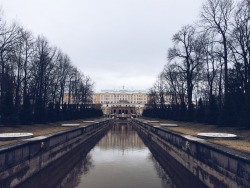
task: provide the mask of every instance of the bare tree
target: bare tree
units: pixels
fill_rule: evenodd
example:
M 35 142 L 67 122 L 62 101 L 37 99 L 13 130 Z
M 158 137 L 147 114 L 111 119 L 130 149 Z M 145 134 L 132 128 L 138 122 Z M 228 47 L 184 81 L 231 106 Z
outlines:
M 1 90 L 1 103 L 3 100 L 4 95 L 6 92 L 7 89 L 8 91 L 8 83 L 6 79 L 10 76 L 8 76 L 9 73 L 7 72 L 11 70 L 15 67 L 14 66 L 12 62 L 14 56 L 15 48 L 18 43 L 18 39 L 20 35 L 18 35 L 19 31 L 20 31 L 18 26 L 15 24 L 11 24 L 13 25 L 9 26 L 5 23 L 4 22 L 0 23 L 0 60 L 1 78 L 0 82 L 1 86 L 0 88 Z
M 33 84 L 32 82 L 33 95 L 33 99 L 35 103 L 35 108 L 36 114 L 40 114 L 38 119 L 42 120 L 42 114 L 45 110 L 46 109 L 46 105 L 49 101 L 48 94 L 51 78 L 51 74 L 54 67 L 54 59 L 56 52 L 56 48 L 54 48 L 50 47 L 48 41 L 43 37 L 39 36 L 35 42 L 34 49 L 34 57 L 31 68 L 32 74 Z
M 208 88 L 208 95 L 209 101 L 211 101 L 211 97 L 216 93 L 214 85 L 215 85 L 215 81 L 217 78 L 219 74 L 219 72 L 221 68 L 221 63 L 220 59 L 221 55 L 220 45 L 219 44 L 219 48 L 216 44 L 214 35 L 215 34 L 207 32 L 209 33 L 205 33 L 204 37 L 206 37 L 206 41 L 207 41 L 204 49 L 204 65 L 205 63 L 204 69 L 205 67 L 204 73 L 205 77 L 202 79 L 207 82 Z
M 19 115 L 19 119 L 23 123 L 32 123 L 33 112 L 35 115 L 35 120 L 38 122 L 46 122 L 47 115 L 47 111 L 57 115 L 59 120 L 61 116 L 60 107 L 64 105 L 64 97 L 68 92 L 69 96 L 69 103 L 82 104 L 88 104 L 90 100 L 93 89 L 93 84 L 90 78 L 79 71 L 76 67 L 72 66 L 70 58 L 56 47 L 52 47 L 44 36 L 38 36 L 35 40 L 33 37 L 31 32 L 27 31 L 22 27 L 15 23 L 8 25 L 4 20 L 0 9 L 0 117 L 2 123 L 4 120 L 9 120 L 14 117 L 17 121 Z M 79 117 L 79 109 L 78 112 L 78 116 L 73 116 L 70 118 Z M 50 120 L 55 120 L 55 118 L 50 118 Z
M 172 105 L 175 104 L 185 102 L 186 90 L 186 80 L 184 79 L 185 75 L 179 71 L 177 66 L 175 65 L 177 64 L 172 64 L 168 66 L 165 66 L 162 74 L 166 81 L 167 86 L 166 87 L 168 88 L 168 92 L 167 93 L 171 95 L 172 101 Z
M 233 9 L 233 0 L 208 0 L 203 4 L 202 8 L 201 17 L 201 21 L 203 25 L 205 30 L 208 30 L 217 33 L 219 37 L 218 36 L 218 41 L 223 47 L 223 52 L 222 56 L 224 61 L 224 71 L 225 77 L 224 75 L 225 82 L 224 80 L 225 88 L 225 95 L 227 95 L 228 91 L 228 57 L 229 51 L 228 53 L 229 32 L 230 20 L 231 20 Z
M 240 63 L 241 61 L 243 62 L 244 72 L 244 80 L 243 87 L 244 90 L 247 94 L 248 95 L 250 91 L 250 81 L 249 83 L 250 75 L 250 5 L 249 0 L 243 0 L 243 1 L 239 3 L 235 12 L 234 18 L 233 27 L 231 34 L 231 38 L 234 40 L 231 40 L 230 46 L 233 52 L 235 63 Z M 239 56 L 239 59 L 236 57 Z
M 14 54 L 13 59 L 13 63 L 15 66 L 15 73 L 16 71 L 15 78 L 15 105 L 17 110 L 19 111 L 21 103 L 28 94 L 29 73 L 29 70 L 31 62 L 33 51 L 33 38 L 31 33 L 27 31 L 23 30 L 25 29 L 21 27 L 19 29 L 18 36 L 19 34 L 17 45 L 15 45 L 15 48 L 13 52 Z
M 149 93 L 150 97 L 149 104 L 152 108 L 156 109 L 158 105 L 157 102 L 158 104 L 159 95 L 157 93 L 157 89 L 155 85 L 149 89 Z
M 168 58 L 171 64 L 172 60 L 176 60 L 174 63 L 178 71 L 179 72 L 184 75 L 184 79 L 186 80 L 188 103 L 189 106 L 192 105 L 192 99 L 193 89 L 196 81 L 197 82 L 198 81 L 201 69 L 202 69 L 203 63 L 203 59 L 205 41 L 203 36 L 197 34 L 194 27 L 189 25 L 188 26 L 184 26 L 180 31 L 173 36 L 174 47 L 169 49 L 168 54 Z
M 66 91 L 65 90 L 67 78 L 68 78 L 70 73 L 71 67 L 71 61 L 69 57 L 65 54 L 63 57 L 62 62 L 60 62 L 60 94 L 59 101 L 61 101 L 61 105 L 63 105 L 64 99 L 64 95 Z
M 85 108 L 87 104 L 88 106 L 90 102 L 91 104 L 92 99 L 93 89 L 93 85 L 94 85 L 90 77 L 89 76 L 85 76 L 82 81 L 81 88 L 80 86 L 81 98 L 81 102 L 84 106 Z

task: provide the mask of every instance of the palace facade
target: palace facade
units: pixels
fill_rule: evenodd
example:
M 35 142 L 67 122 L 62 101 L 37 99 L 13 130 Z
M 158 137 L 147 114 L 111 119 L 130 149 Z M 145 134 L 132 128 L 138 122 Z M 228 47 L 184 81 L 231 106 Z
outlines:
M 148 104 L 149 100 L 150 100 L 147 91 L 143 90 L 127 90 L 123 88 L 124 89 L 116 90 L 101 90 L 101 92 L 93 94 L 93 104 L 97 104 L 101 105 L 103 112 L 105 115 L 116 114 L 131 114 L 142 115 L 143 110 L 146 104 Z

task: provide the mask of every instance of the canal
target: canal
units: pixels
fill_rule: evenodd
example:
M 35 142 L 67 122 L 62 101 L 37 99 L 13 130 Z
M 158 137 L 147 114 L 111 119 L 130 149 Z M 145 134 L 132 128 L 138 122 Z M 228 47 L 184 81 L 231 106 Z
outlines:
M 89 144 L 89 147 L 79 148 L 69 155 L 57 161 L 52 165 L 42 171 L 18 187 L 21 188 L 31 188 L 35 187 L 40 188 L 44 187 L 49 188 L 109 188 L 113 187 L 126 188 L 136 188 L 140 187 L 147 188 L 169 188 L 182 187 L 181 179 L 175 178 L 173 177 L 178 177 L 170 171 L 162 168 L 160 164 L 157 161 L 154 154 L 149 150 L 132 126 L 125 124 L 117 124 L 110 130 L 99 140 Z M 185 187 L 197 187 L 191 184 L 190 185 L 186 184 L 187 180 L 185 183 Z

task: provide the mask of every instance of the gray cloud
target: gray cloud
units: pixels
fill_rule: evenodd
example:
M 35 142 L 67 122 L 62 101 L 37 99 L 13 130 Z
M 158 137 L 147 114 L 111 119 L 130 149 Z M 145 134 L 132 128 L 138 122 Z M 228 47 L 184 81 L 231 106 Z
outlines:
M 0 3 L 8 20 L 17 20 L 28 29 L 35 34 L 42 34 L 48 38 L 51 43 L 59 47 L 71 57 L 73 63 L 86 74 L 91 76 L 96 85 L 96 90 L 105 89 L 111 89 L 120 87 L 124 84 L 128 88 L 146 89 L 150 87 L 166 62 L 166 54 L 167 50 L 172 44 L 171 39 L 173 34 L 179 30 L 183 24 L 192 24 L 198 17 L 202 0 L 197 0 L 104 0 L 18 0 L 0 0 Z

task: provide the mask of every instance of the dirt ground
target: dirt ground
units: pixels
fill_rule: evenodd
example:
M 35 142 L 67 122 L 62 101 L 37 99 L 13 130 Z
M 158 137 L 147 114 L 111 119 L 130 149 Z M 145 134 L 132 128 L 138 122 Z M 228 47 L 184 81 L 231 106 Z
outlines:
M 192 123 L 188 122 L 188 123 L 173 121 L 158 119 L 142 119 L 142 121 L 156 120 L 160 123 L 150 123 L 154 125 L 160 126 L 160 124 L 178 124 L 178 127 L 163 127 L 175 132 L 187 135 L 197 136 L 198 133 L 206 132 L 210 132 L 227 133 L 235 134 L 239 137 L 236 139 L 229 140 L 217 139 L 205 139 L 209 142 L 215 143 L 221 145 L 237 150 L 250 154 L 250 130 L 242 128 L 232 127 L 219 127 L 215 125 L 211 125 L 196 123 Z M 0 133 L 22 133 L 27 132 L 32 133 L 36 136 L 46 135 L 66 130 L 74 128 L 75 127 L 62 127 L 61 124 L 66 123 L 78 123 L 81 125 L 87 125 L 90 123 L 83 123 L 83 121 L 94 121 L 98 122 L 104 120 L 99 118 L 100 119 L 83 119 L 70 121 L 66 121 L 46 124 L 23 125 L 15 126 L 6 126 L 0 125 Z M 19 142 L 21 140 L 14 140 L 10 141 L 0 141 L 0 148 L 2 146 Z
M 240 151 L 250 154 L 250 130 L 242 128 L 236 127 L 219 127 L 215 125 L 211 125 L 198 123 L 170 121 L 169 120 L 155 119 L 151 119 L 149 120 L 156 120 L 160 122 L 158 123 L 150 123 L 154 125 L 160 126 L 160 124 L 178 124 L 178 127 L 165 127 L 163 128 L 168 129 L 175 132 L 187 135 L 197 136 L 198 133 L 211 132 L 222 133 L 226 133 L 235 134 L 239 137 L 236 139 L 206 139 L 206 141 L 214 143 L 221 145 Z M 148 121 L 149 119 L 143 119 L 145 120 L 143 121 Z
M 85 123 L 82 121 L 96 121 L 94 122 L 102 121 L 102 119 L 100 118 L 96 118 L 94 119 L 84 119 L 68 121 L 57 122 L 53 123 L 43 124 L 23 125 L 19 125 L 9 126 L 0 125 L 0 133 L 33 133 L 34 137 L 43 135 L 47 135 L 58 132 L 74 128 L 76 127 L 62 127 L 61 124 L 72 123 L 74 124 L 87 125 L 91 123 Z M 0 141 L 0 147 L 4 146 L 5 145 L 16 143 L 20 141 L 22 139 L 17 139 L 19 140 L 4 141 Z

